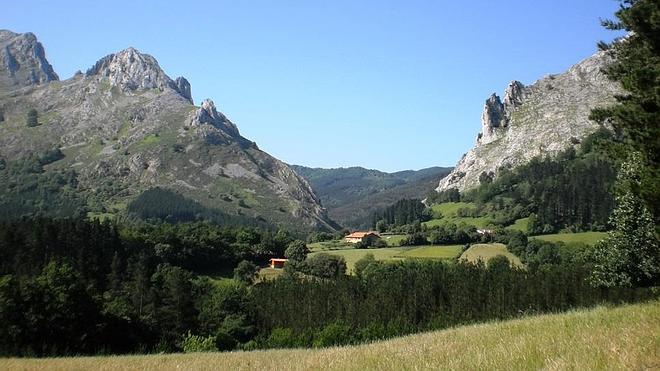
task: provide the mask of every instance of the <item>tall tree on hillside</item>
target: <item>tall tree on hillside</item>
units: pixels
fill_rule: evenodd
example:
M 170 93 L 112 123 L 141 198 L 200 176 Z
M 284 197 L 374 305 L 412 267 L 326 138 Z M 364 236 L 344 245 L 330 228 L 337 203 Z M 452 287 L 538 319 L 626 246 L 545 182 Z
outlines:
M 616 228 L 609 233 L 608 237 L 595 246 L 593 254 L 595 266 L 591 278 L 592 284 L 605 287 L 622 286 L 656 286 L 660 280 L 660 246 L 655 231 L 655 226 L 651 215 L 637 191 L 641 184 L 639 166 L 641 156 L 634 152 L 628 160 L 622 165 L 617 182 L 617 207 L 612 215 L 611 222 Z
M 620 83 L 627 93 L 617 97 L 617 104 L 604 108 L 598 108 L 592 111 L 591 118 L 601 123 L 611 122 L 624 137 L 631 147 L 643 154 L 645 167 L 642 180 L 643 185 L 640 189 L 640 194 L 655 217 L 657 222 L 660 211 L 660 131 L 660 0 L 621 0 L 621 8 L 616 13 L 617 21 L 602 21 L 605 27 L 612 30 L 625 30 L 629 32 L 627 36 L 610 43 L 600 42 L 598 47 L 611 53 L 616 60 L 605 71 L 609 78 Z

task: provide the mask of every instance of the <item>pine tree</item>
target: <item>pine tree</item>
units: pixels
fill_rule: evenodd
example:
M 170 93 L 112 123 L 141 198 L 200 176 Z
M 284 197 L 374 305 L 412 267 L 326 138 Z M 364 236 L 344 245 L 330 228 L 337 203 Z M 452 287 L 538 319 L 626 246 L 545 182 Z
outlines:
M 618 21 L 607 20 L 602 23 L 605 27 L 612 30 L 625 30 L 629 32 L 625 38 L 615 40 L 613 43 L 599 43 L 599 47 L 611 53 L 615 60 L 605 71 L 609 78 L 620 83 L 627 93 L 617 97 L 618 103 L 612 106 L 593 110 L 590 118 L 602 123 L 611 122 L 618 131 L 623 135 L 630 146 L 644 155 L 645 168 L 643 180 L 644 186 L 639 192 L 655 217 L 660 217 L 660 142 L 660 71 L 660 9 L 660 0 L 623 0 L 620 9 L 616 14 Z
M 597 245 L 594 250 L 594 260 L 595 266 L 590 281 L 596 286 L 612 287 L 617 286 L 650 286 L 658 284 L 660 277 L 660 249 L 653 219 L 643 200 L 638 195 L 638 191 L 641 181 L 640 169 L 641 155 L 633 153 L 628 161 L 622 165 L 617 183 L 618 188 L 617 207 L 612 215 L 611 222 L 616 228 L 609 233 L 608 237 Z

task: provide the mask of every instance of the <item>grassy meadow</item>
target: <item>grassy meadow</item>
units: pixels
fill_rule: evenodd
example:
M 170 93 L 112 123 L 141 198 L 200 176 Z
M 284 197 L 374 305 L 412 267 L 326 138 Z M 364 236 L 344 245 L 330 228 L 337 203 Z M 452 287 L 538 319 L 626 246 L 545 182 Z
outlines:
M 479 260 L 486 262 L 495 256 L 502 255 L 506 256 L 513 265 L 521 267 L 523 264 L 517 256 L 508 251 L 505 245 L 500 243 L 494 243 L 490 244 L 477 244 L 473 245 L 461 255 L 460 260 L 466 260 L 470 262 L 475 262 Z
M 477 370 L 546 369 L 550 370 L 625 369 L 656 369 L 660 364 L 660 301 L 616 307 L 601 307 L 558 314 L 534 316 L 508 321 L 466 326 L 445 330 L 413 335 L 362 345 L 316 349 L 269 350 L 245 352 L 209 353 L 36 359 L 0 359 L 0 369 L 7 370 L 263 370 L 302 370 L 317 369 L 340 370 L 375 370 L 386 369 L 407 370 L 420 369 Z
M 475 209 L 476 207 L 474 203 L 462 202 L 447 202 L 449 203 L 436 204 L 431 206 L 433 213 L 433 219 L 423 223 L 427 227 L 431 228 L 449 223 L 457 224 L 463 224 L 472 225 L 478 228 L 484 228 L 493 222 L 489 216 L 473 217 L 461 217 L 457 215 L 459 209 Z
M 607 232 L 582 232 L 578 233 L 566 233 L 543 235 L 533 236 L 529 239 L 537 239 L 546 241 L 557 242 L 571 243 L 572 242 L 579 242 L 584 243 L 588 245 L 593 245 L 607 236 Z
M 345 259 L 349 273 L 353 272 L 353 269 L 356 262 L 368 254 L 373 254 L 376 260 L 400 260 L 408 258 L 448 259 L 454 258 L 460 254 L 461 250 L 461 245 L 449 245 L 445 246 L 437 245 L 423 245 L 425 246 L 376 248 L 364 249 L 358 249 L 352 248 L 340 250 L 322 250 L 313 251 L 309 256 L 323 252 L 329 254 L 341 256 Z

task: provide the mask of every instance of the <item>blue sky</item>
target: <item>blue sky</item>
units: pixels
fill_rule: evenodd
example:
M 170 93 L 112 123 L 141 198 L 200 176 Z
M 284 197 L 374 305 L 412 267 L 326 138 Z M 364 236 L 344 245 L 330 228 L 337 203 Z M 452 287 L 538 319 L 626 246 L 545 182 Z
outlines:
M 0 15 L 0 27 L 19 32 L 33 31 L 44 45 L 49 60 L 62 80 L 71 77 L 77 69 L 85 71 L 104 55 L 132 46 L 154 56 L 172 79 L 183 74 L 190 82 L 195 103 L 209 97 L 238 126 L 242 134 L 284 162 L 319 167 L 361 166 L 389 171 L 437 166 L 452 166 L 473 144 L 480 127 L 480 116 L 484 101 L 493 92 L 501 94 L 512 78 L 529 84 L 550 73 L 560 72 L 595 52 L 597 40 L 610 40 L 616 35 L 601 28 L 598 18 L 611 18 L 619 3 L 613 0 L 588 0 L 362 1 L 358 0 L 314 1 L 111 1 L 39 1 L 24 0 L 4 3 Z

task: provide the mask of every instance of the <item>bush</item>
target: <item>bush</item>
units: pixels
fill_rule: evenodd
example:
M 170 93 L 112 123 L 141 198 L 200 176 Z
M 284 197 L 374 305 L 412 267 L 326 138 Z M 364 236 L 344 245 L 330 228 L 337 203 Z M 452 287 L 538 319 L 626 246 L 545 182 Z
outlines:
M 304 241 L 299 240 L 295 240 L 290 242 L 284 254 L 286 258 L 290 259 L 292 261 L 301 262 L 305 260 L 307 255 L 310 251 Z
M 347 269 L 345 259 L 340 256 L 332 255 L 325 253 L 320 253 L 310 257 L 305 260 L 305 267 L 306 273 L 323 278 L 336 278 L 345 275 Z
M 353 335 L 354 331 L 351 327 L 340 322 L 335 322 L 324 327 L 321 331 L 317 333 L 313 342 L 313 347 L 324 347 L 336 345 L 349 344 L 353 339 Z
M 217 351 L 216 342 L 216 338 L 212 336 L 205 337 L 197 335 L 193 335 L 189 330 L 188 333 L 184 336 L 182 342 L 181 340 L 180 346 L 185 353 L 202 352 L 208 352 Z
M 238 343 L 232 336 L 225 331 L 220 330 L 216 333 L 215 340 L 215 346 L 217 350 L 222 351 L 226 351 L 235 349 Z
M 428 244 L 428 241 L 424 233 L 414 233 L 401 240 L 400 245 L 403 246 L 415 246 Z
M 238 281 L 249 285 L 253 283 L 257 276 L 258 275 L 259 267 L 253 263 L 249 261 L 243 260 L 237 266 L 234 270 L 234 279 Z

